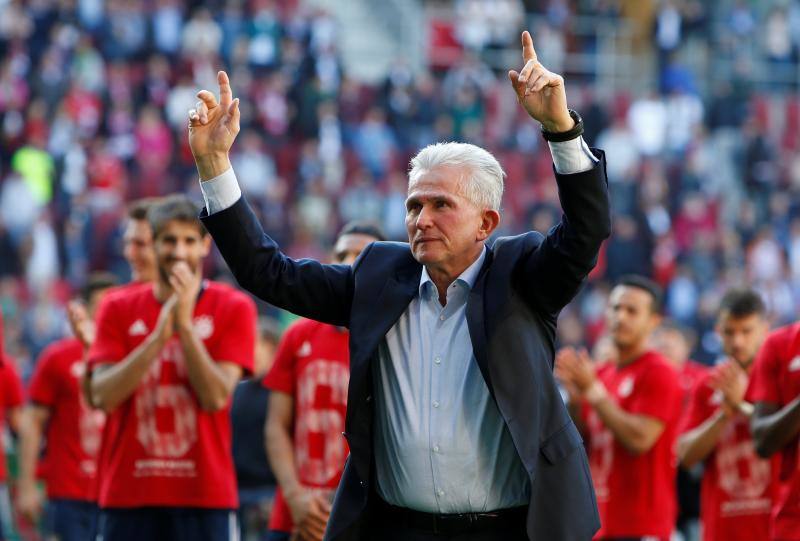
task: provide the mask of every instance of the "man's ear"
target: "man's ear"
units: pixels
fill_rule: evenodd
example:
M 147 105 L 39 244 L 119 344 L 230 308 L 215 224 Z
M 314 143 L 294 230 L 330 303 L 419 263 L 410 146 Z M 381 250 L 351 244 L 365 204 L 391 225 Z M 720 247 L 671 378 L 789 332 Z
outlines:
M 482 211 L 481 216 L 481 226 L 477 235 L 477 240 L 482 241 L 487 239 L 497 228 L 500 222 L 500 213 L 496 210 L 487 209 Z
M 212 238 L 210 234 L 206 234 L 206 235 L 202 237 L 203 251 L 203 257 L 207 257 L 209 255 L 211 248 L 212 242 Z

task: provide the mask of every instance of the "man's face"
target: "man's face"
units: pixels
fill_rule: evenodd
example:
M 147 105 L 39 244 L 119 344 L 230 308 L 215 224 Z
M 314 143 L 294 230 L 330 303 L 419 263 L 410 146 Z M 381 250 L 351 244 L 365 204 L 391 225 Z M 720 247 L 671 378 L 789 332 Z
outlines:
M 127 224 L 123 237 L 123 254 L 131 269 L 132 280 L 136 282 L 143 282 L 155 280 L 156 263 L 151 228 L 147 220 L 136 220 L 130 219 Z
M 338 238 L 333 251 L 333 258 L 336 263 L 352 265 L 367 245 L 378 240 L 378 239 L 368 234 L 356 233 L 342 235 Z
M 466 167 L 443 165 L 422 173 L 418 179 L 410 185 L 406 205 L 406 224 L 410 246 L 415 259 L 422 264 L 437 266 L 457 265 L 470 259 L 476 250 L 480 240 L 484 240 L 489 235 L 482 232 L 483 218 L 481 210 L 462 194 L 461 186 L 462 178 L 466 178 L 469 172 Z
M 679 330 L 670 328 L 661 328 L 654 333 L 653 338 L 653 347 L 669 359 L 674 366 L 681 366 L 687 361 L 690 353 L 689 349 L 689 345 L 685 337 Z
M 734 317 L 724 311 L 718 319 L 716 330 L 722 341 L 723 350 L 726 355 L 734 360 L 741 366 L 745 368 L 750 366 L 765 338 L 768 330 L 768 323 L 762 315 L 754 314 L 741 317 Z
M 647 340 L 660 321 L 659 315 L 653 312 L 653 297 L 646 291 L 636 287 L 621 285 L 614 288 L 610 294 L 606 316 L 609 331 L 616 346 L 621 349 L 625 349 L 638 346 Z
M 197 224 L 178 220 L 170 220 L 164 226 L 154 242 L 160 277 L 166 282 L 175 264 L 181 261 L 185 262 L 193 273 L 199 273 L 203 257 L 208 255 L 210 248 L 210 237 L 202 235 Z

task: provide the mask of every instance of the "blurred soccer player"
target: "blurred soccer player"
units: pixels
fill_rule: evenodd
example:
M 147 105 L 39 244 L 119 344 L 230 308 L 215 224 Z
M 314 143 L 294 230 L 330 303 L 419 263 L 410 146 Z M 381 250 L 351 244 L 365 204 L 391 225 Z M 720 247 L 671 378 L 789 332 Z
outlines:
M 776 541 L 800 541 L 800 321 L 774 330 L 768 335 L 755 360 L 747 393 L 754 404 L 754 413 L 750 423 L 757 453 L 764 458 L 778 454 L 780 458 L 778 481 L 771 514 L 771 540 Z
M 703 463 L 701 515 L 704 541 L 769 541 L 769 516 L 774 486 L 770 461 L 759 458 L 755 452 L 749 425 L 752 406 L 745 401 L 748 376 L 754 359 L 768 331 L 764 304 L 758 294 L 751 290 L 731 290 L 723 299 L 719 310 L 716 329 L 721 339 L 726 359 L 699 380 L 693 392 L 678 443 L 678 456 L 682 466 L 690 468 L 699 463 Z
M 210 239 L 197 217 L 197 208 L 184 196 L 173 196 L 157 202 L 148 211 L 158 268 L 157 282 L 111 294 L 100 306 L 97 318 L 97 337 L 89 352 L 92 398 L 108 415 L 99 461 L 101 471 L 99 537 L 110 541 L 139 540 L 228 540 L 239 534 L 235 510 L 238 505 L 235 474 L 231 455 L 230 396 L 243 371 L 251 370 L 255 345 L 255 306 L 247 296 L 227 286 L 201 279 L 202 260 L 210 251 Z
M 9 492 L 7 485 L 8 473 L 5 457 L 5 450 L 6 446 L 2 436 L 5 432 L 4 423 L 16 434 L 23 423 L 23 411 L 24 393 L 22 383 L 15 366 L 15 360 L 5 352 L 0 351 L 0 541 L 13 538 L 13 520 Z
M 153 248 L 153 239 L 151 226 L 147 218 L 149 208 L 158 202 L 159 198 L 144 198 L 131 203 L 128 209 L 128 218 L 123 237 L 123 254 L 131 270 L 131 282 L 149 283 L 155 280 L 157 268 Z
M 685 415 L 693 390 L 697 383 L 708 370 L 706 366 L 689 359 L 694 339 L 690 331 L 671 321 L 663 321 L 653 336 L 653 347 L 667 358 L 678 372 L 678 379 L 681 390 L 681 419 Z M 686 539 L 696 539 L 699 526 L 700 502 L 700 487 L 703 468 L 692 468 L 685 466 L 677 469 L 677 491 L 678 513 L 676 526 Z
M 46 452 L 39 465 L 39 474 L 45 480 L 48 505 L 44 527 L 47 536 L 63 541 L 83 541 L 92 538 L 95 531 L 97 515 L 96 478 L 97 467 L 96 463 L 105 416 L 102 412 L 90 408 L 81 391 L 81 381 L 85 372 L 85 344 L 75 336 L 54 342 L 44 350 L 37 362 L 28 390 L 30 404 L 26 407 L 24 421 L 19 429 L 20 463 L 17 500 L 17 511 L 33 523 L 38 519 L 42 506 L 42 497 L 36 485 L 37 461 L 43 444 L 46 440 Z M 114 276 L 98 272 L 90 276 L 81 293 L 91 319 L 101 298 L 109 288 L 115 285 Z M 90 331 L 84 329 L 83 336 L 87 337 Z
M 677 374 L 668 360 L 649 346 L 652 333 L 660 323 L 661 290 L 658 286 L 645 278 L 631 276 L 622 279 L 610 294 L 607 312 L 608 327 L 618 352 L 618 363 L 602 363 L 596 367 L 586 352 L 565 348 L 556 355 L 556 373 L 571 394 L 571 413 L 584 427 L 589 440 L 589 460 L 599 506 L 601 527 L 595 539 L 648 539 L 669 540 L 676 516 L 674 444 L 680 406 L 680 391 Z
M 263 316 L 258 319 L 258 332 L 252 377 L 239 382 L 233 394 L 231 409 L 232 431 L 232 450 L 237 479 L 239 499 L 239 517 L 242 540 L 247 541 L 253 538 L 262 539 L 265 534 L 274 500 L 277 482 L 268 462 L 264 441 L 264 428 L 268 410 L 269 392 L 262 384 L 262 380 L 272 365 L 280 337 L 280 329 L 277 321 L 270 317 Z
M 264 385 L 271 390 L 269 414 L 266 429 L 267 452 L 280 486 L 270 520 L 268 541 L 289 540 L 293 531 L 301 541 L 318 541 L 322 539 L 331 509 L 332 497 L 341 477 L 348 449 L 343 436 L 349 373 L 348 329 L 309 320 L 300 320 L 289 327 L 280 343 L 273 368 L 264 380 Z M 352 223 L 344 227 L 339 235 L 333 251 L 334 262 L 351 265 L 370 242 L 385 240 L 377 228 L 366 224 Z

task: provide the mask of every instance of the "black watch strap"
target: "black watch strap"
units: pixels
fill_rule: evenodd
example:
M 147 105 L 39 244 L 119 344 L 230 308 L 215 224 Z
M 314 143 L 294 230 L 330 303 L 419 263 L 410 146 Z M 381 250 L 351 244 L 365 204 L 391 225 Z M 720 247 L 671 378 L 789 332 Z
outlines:
M 544 139 L 549 142 L 562 142 L 574 139 L 582 135 L 584 131 L 584 127 L 583 120 L 577 112 L 571 109 L 567 110 L 571 118 L 574 120 L 575 124 L 573 128 L 564 132 L 552 132 L 546 131 L 543 126 L 541 132 Z

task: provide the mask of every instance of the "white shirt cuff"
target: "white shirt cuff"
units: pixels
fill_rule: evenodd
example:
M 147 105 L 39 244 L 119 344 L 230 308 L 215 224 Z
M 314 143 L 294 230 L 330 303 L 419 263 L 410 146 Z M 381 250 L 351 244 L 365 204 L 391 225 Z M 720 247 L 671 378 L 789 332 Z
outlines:
M 235 174 L 232 167 L 218 176 L 206 181 L 200 181 L 200 185 L 208 215 L 222 211 L 234 205 L 240 198 L 242 194 Z
M 572 140 L 560 142 L 548 142 L 556 171 L 560 174 L 572 174 L 584 172 L 592 169 L 599 160 L 591 152 L 583 137 L 580 136 Z

